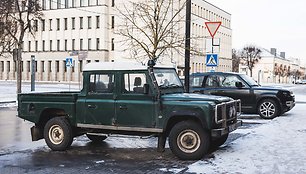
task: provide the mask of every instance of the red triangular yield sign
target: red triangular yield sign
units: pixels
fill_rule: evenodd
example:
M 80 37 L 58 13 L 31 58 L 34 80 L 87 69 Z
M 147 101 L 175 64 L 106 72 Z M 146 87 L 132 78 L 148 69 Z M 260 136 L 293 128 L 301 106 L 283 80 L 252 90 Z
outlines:
M 221 22 L 205 22 L 205 24 L 212 38 L 213 38 L 217 31 L 221 25 Z

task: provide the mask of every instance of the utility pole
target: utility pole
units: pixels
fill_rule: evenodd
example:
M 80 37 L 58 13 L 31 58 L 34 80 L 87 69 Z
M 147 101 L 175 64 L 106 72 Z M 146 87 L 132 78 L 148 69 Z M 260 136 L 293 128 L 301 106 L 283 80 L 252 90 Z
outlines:
M 185 67 L 184 71 L 185 81 L 185 88 L 186 92 L 189 92 L 190 70 L 190 37 L 191 19 L 191 0 L 186 0 L 186 14 L 185 37 Z

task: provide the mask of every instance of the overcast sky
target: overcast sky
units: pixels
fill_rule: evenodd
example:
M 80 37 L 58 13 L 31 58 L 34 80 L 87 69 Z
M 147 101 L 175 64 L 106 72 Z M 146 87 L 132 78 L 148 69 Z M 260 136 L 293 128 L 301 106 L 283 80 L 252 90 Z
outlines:
M 245 44 L 254 44 L 268 49 L 272 48 L 276 48 L 278 52 L 286 52 L 286 57 L 294 57 L 306 60 L 306 0 L 293 0 L 289 1 L 281 0 L 205 0 L 211 3 L 230 13 L 232 17 L 233 43 L 233 48 L 241 49 Z

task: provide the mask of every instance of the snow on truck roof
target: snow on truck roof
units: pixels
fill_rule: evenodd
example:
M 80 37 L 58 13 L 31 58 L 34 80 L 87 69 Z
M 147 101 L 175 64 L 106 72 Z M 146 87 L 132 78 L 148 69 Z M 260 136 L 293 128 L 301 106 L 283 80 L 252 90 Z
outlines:
M 140 63 L 132 62 L 97 62 L 93 63 L 89 63 L 85 65 L 83 71 L 90 71 L 107 70 L 146 70 L 148 67 Z M 173 68 L 173 66 L 160 66 L 158 65 L 154 67 L 167 68 Z

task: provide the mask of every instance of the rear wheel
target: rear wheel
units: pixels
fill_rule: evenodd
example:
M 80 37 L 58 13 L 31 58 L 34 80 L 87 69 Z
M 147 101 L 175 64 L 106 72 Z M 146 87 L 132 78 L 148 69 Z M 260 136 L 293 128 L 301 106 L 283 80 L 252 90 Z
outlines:
M 73 138 L 72 129 L 67 119 L 63 117 L 57 117 L 50 119 L 46 124 L 44 128 L 44 136 L 47 146 L 53 150 L 57 151 L 61 151 L 65 150 L 72 144 Z
M 100 142 L 104 141 L 107 137 L 108 136 L 100 135 L 102 136 L 98 135 L 86 134 L 86 135 L 88 138 L 89 139 L 93 142 Z
M 198 123 L 191 121 L 185 121 L 177 123 L 170 132 L 169 137 L 169 145 L 172 152 L 179 158 L 185 160 L 197 160 L 203 157 L 207 152 L 209 148 L 210 142 L 210 138 L 208 132 L 203 129 Z
M 265 99 L 261 101 L 258 106 L 258 114 L 264 119 L 272 119 L 276 117 L 280 113 L 279 108 L 277 104 L 274 100 L 270 99 Z

